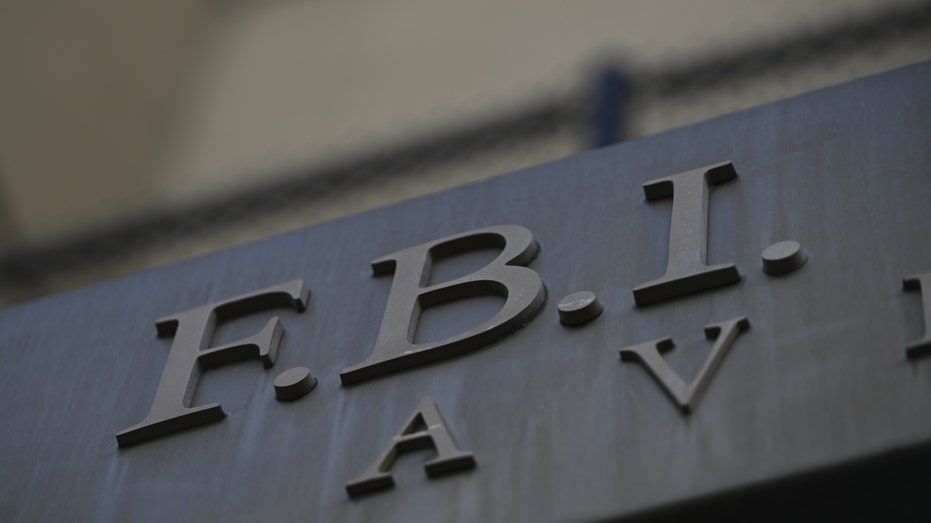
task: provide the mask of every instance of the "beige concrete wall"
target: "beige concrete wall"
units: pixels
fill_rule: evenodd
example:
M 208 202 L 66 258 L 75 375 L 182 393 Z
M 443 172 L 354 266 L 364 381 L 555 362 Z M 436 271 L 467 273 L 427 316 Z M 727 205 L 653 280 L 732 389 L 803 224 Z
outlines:
M 620 57 L 640 72 L 721 53 L 763 40 L 775 40 L 844 19 L 915 2 L 908 0 L 788 0 L 777 2 L 722 0 L 543 2 L 443 2 L 420 0 L 301 1 L 297 0 L 164 0 L 142 3 L 107 0 L 0 0 L 0 197 L 5 201 L 0 232 L 33 243 L 178 203 L 191 203 L 267 179 L 288 167 L 353 156 L 511 109 L 532 100 L 576 89 L 600 56 Z M 695 114 L 684 99 L 674 115 L 645 115 L 644 132 L 662 130 L 664 122 L 687 123 Z M 569 154 L 578 144 L 553 145 L 553 155 Z M 524 156 L 542 161 L 551 157 L 536 153 Z M 517 167 L 504 160 L 501 168 Z
M 212 32 L 208 2 L 181 0 L 161 0 L 154 2 L 127 2 L 119 0 L 1 0 L 0 5 L 0 188 L 7 233 L 27 241 L 71 233 L 161 204 L 152 200 L 153 191 L 162 181 L 163 164 L 174 144 L 179 118 L 191 92 L 192 69 L 198 63 L 204 43 Z
M 272 174 L 285 167 L 354 154 L 358 150 L 388 146 L 410 136 L 427 136 L 450 125 L 506 111 L 542 97 L 574 89 L 588 79 L 592 65 L 605 56 L 620 57 L 636 70 L 648 70 L 773 39 L 892 6 L 896 1 L 848 0 L 767 2 L 739 0 L 539 2 L 439 2 L 430 0 L 360 1 L 350 2 L 246 2 L 229 16 L 212 43 L 210 59 L 202 68 L 180 147 L 174 150 L 163 176 L 173 181 L 162 186 L 175 199 L 195 198 L 247 182 L 257 174 Z

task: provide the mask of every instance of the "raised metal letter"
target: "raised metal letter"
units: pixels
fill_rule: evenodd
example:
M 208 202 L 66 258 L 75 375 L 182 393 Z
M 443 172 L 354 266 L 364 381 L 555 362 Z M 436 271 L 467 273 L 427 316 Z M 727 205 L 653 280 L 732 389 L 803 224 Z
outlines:
M 343 370 L 339 375 L 343 384 L 347 385 L 389 373 L 455 356 L 482 347 L 517 330 L 534 318 L 541 308 L 545 299 L 545 290 L 537 272 L 523 266 L 534 258 L 538 249 L 530 231 L 520 226 L 504 225 L 474 230 L 412 247 L 373 261 L 372 265 L 375 275 L 394 273 L 394 279 L 373 354 L 362 363 Z M 505 304 L 497 314 L 483 324 L 465 332 L 435 342 L 416 344 L 413 339 L 422 308 L 470 297 L 500 294 L 506 298 Z M 454 254 L 485 247 L 499 247 L 503 250 L 496 259 L 478 271 L 447 282 L 428 285 L 433 257 Z
M 218 347 L 209 347 L 210 340 L 218 322 L 274 307 L 290 306 L 301 312 L 305 309 L 309 294 L 301 280 L 295 280 L 241 296 L 189 310 L 156 321 L 158 336 L 175 335 L 150 412 L 143 421 L 116 434 L 119 447 L 126 447 L 150 439 L 223 419 L 225 415 L 219 403 L 190 407 L 201 372 L 206 369 L 241 359 L 260 357 L 266 369 L 274 365 L 277 349 L 284 330 L 278 317 L 272 318 L 260 332 L 248 338 Z
M 740 317 L 704 327 L 706 336 L 710 340 L 716 340 L 708 357 L 694 380 L 689 384 L 685 383 L 675 371 L 671 369 L 658 351 L 667 351 L 675 347 L 672 339 L 668 337 L 624 348 L 619 352 L 623 361 L 638 361 L 648 368 L 651 373 L 685 414 L 692 411 L 697 397 L 710 380 L 711 375 L 715 371 L 740 332 L 749 328 L 749 323 L 747 317 Z
M 394 487 L 394 481 L 389 471 L 399 453 L 425 448 L 435 447 L 437 457 L 425 463 L 426 474 L 431 478 L 450 473 L 475 467 L 475 461 L 472 453 L 461 451 L 453 441 L 433 400 L 426 396 L 419 404 L 415 411 L 402 427 L 401 431 L 395 436 L 368 470 L 359 478 L 345 485 L 349 496 L 356 496 L 374 491 Z
M 924 334 L 921 339 L 908 343 L 906 349 L 908 358 L 916 358 L 931 353 L 931 314 L 931 270 L 930 271 L 910 276 L 903 280 L 903 288 L 907 290 L 919 290 L 922 297 L 922 303 L 924 326 Z
M 643 186 L 647 201 L 673 197 L 673 204 L 670 228 L 669 251 L 666 273 L 660 278 L 638 286 L 633 289 L 635 303 L 640 306 L 665 300 L 719 286 L 739 282 L 740 275 L 734 263 L 706 266 L 708 211 L 708 186 L 719 184 L 736 178 L 736 172 L 729 161 L 646 182 Z

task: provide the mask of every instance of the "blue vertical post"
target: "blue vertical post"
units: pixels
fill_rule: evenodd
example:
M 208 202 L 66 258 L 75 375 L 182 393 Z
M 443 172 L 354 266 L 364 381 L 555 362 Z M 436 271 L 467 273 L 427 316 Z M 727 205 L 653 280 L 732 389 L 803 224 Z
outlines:
M 623 131 L 626 118 L 626 105 L 628 98 L 629 84 L 624 74 L 616 67 L 605 67 L 597 73 L 594 97 L 592 106 L 591 123 L 593 132 L 592 139 L 592 146 L 596 148 L 622 141 L 624 135 Z

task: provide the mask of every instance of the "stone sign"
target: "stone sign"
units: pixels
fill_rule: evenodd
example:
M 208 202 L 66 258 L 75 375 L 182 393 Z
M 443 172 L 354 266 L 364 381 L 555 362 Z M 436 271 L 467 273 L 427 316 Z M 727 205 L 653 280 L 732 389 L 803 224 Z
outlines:
M 8 521 L 579 521 L 745 514 L 758 506 L 776 514 L 878 510 L 888 515 L 928 479 L 931 456 L 931 76 L 929 62 L 416 200 L 0 311 L 0 458 L 0 519 Z

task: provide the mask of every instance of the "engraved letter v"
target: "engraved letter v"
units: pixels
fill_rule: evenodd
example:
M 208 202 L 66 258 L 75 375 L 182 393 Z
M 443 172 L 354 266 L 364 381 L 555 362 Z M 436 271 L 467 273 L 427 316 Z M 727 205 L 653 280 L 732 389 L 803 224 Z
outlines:
M 741 332 L 750 327 L 747 317 L 740 317 L 704 327 L 706 336 L 710 340 L 716 340 L 707 359 L 697 375 L 690 384 L 685 383 L 660 354 L 674 347 L 672 339 L 668 337 L 620 349 L 621 360 L 626 361 L 638 361 L 648 368 L 651 373 L 685 414 L 693 410 L 695 401 L 724 357 L 727 351 Z

